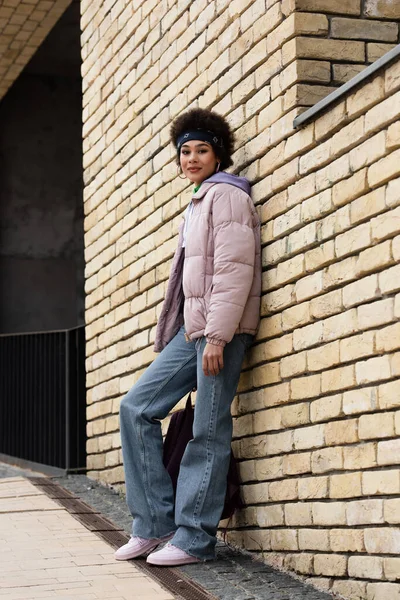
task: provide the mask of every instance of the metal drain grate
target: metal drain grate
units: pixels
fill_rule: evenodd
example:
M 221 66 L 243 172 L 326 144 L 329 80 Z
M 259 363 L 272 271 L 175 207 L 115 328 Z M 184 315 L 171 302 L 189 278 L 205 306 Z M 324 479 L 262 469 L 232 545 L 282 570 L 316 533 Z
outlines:
M 36 486 L 56 486 L 61 487 L 51 479 L 47 477 L 27 477 L 26 479 L 31 483 Z
M 112 522 L 102 515 L 96 513 L 91 507 L 61 486 L 47 478 L 28 478 L 32 484 L 43 487 L 43 491 L 66 509 L 70 514 L 87 528 L 113 547 L 118 548 L 129 540 L 129 536 Z M 143 559 L 136 559 L 129 562 L 144 572 L 174 595 L 176 599 L 189 600 L 216 600 L 214 596 L 204 590 L 200 586 L 186 578 L 177 568 L 171 568 L 151 566 Z
M 88 513 L 89 514 L 98 513 L 98 511 L 94 511 L 91 507 L 81 500 L 74 498 L 64 498 L 56 497 L 58 498 L 52 497 L 56 502 L 68 510 L 72 514 L 84 514 Z
M 50 498 L 55 499 L 73 499 L 76 497 L 72 493 L 58 485 L 47 485 L 45 486 L 36 486 L 38 487 L 42 487 L 42 489 Z
M 92 513 L 84 513 L 80 514 L 78 513 L 74 513 L 73 516 L 83 524 L 91 531 L 123 530 L 117 526 L 106 518 L 98 514 Z
M 128 542 L 130 538 L 125 532 L 121 531 L 111 530 L 105 531 L 96 531 L 95 533 L 110 545 L 116 549 Z

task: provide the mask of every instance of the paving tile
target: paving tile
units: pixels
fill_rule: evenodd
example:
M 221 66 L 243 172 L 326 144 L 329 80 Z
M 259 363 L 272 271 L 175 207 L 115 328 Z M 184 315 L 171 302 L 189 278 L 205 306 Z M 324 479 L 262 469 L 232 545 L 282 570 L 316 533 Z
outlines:
M 108 598 L 116 600 L 173 600 L 173 596 L 164 590 L 152 578 L 138 570 L 133 563 L 115 561 L 113 549 L 69 514 L 64 508 L 42 493 L 28 481 L 18 478 L 0 479 L 0 559 L 2 566 L 0 573 L 0 600 L 38 600 L 52 598 L 78 600 L 104 600 Z

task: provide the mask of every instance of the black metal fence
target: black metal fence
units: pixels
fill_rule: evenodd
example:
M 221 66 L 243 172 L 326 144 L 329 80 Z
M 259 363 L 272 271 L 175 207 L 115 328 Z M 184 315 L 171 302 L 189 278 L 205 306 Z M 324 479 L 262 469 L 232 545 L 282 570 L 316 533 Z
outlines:
M 15 458 L 72 471 L 84 468 L 86 460 L 85 344 L 84 326 L 70 330 L 9 335 L 0 335 L 0 453 Z

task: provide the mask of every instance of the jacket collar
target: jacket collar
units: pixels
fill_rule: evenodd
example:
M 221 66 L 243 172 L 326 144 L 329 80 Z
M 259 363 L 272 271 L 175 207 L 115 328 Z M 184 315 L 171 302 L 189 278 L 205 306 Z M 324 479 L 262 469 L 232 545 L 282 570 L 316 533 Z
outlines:
M 207 181 L 203 182 L 200 188 L 192 197 L 192 199 L 196 200 L 200 200 L 205 196 L 209 189 L 215 185 L 216 185 L 216 182 L 205 182 Z

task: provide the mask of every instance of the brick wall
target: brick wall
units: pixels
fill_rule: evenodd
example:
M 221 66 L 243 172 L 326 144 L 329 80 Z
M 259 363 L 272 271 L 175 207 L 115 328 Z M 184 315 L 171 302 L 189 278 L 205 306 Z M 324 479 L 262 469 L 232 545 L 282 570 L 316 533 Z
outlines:
M 55 24 L 73 0 L 3 0 L 0 4 L 0 99 L 4 96 L 39 47 Z
M 235 448 L 240 464 L 246 508 L 232 522 L 228 536 L 232 542 L 263 554 L 265 558 L 350 598 L 385 600 L 400 593 L 400 585 L 394 583 L 398 571 L 400 495 L 399 445 L 400 313 L 400 135 L 400 63 L 391 66 L 299 132 L 293 129 L 293 118 L 349 76 L 351 68 L 366 64 L 372 44 L 396 42 L 400 11 L 398 3 L 365 1 L 362 15 L 359 2 L 317 1 L 289 1 L 185 1 L 103 2 L 101 7 L 87 0 L 82 3 L 83 53 L 87 358 L 89 475 L 122 488 L 124 480 L 118 426 L 119 401 L 154 357 L 152 344 L 182 212 L 189 201 L 191 187 L 177 177 L 174 151 L 167 139 L 171 119 L 191 105 L 213 108 L 227 117 L 236 133 L 235 171 L 252 179 L 254 198 L 262 218 L 263 272 L 262 321 L 257 341 L 247 360 L 233 408 Z M 338 77 L 338 66 L 347 72 Z

